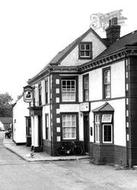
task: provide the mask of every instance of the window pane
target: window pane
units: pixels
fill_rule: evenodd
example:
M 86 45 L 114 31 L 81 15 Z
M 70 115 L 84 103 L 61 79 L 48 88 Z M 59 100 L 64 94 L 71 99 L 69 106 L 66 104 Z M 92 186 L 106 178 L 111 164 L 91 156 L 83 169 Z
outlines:
M 104 128 L 104 142 L 111 142 L 112 141 L 111 136 L 112 131 L 111 130 L 111 125 L 105 125 L 103 126 Z
M 48 101 L 48 81 L 45 81 L 45 102 L 47 105 Z
M 81 50 L 85 49 L 84 48 L 84 44 L 81 44 L 80 47 Z
M 81 51 L 80 54 L 80 56 L 84 56 L 84 51 Z
M 109 84 L 110 82 L 110 70 L 105 70 L 104 73 L 104 82 L 105 84 Z
M 105 98 L 110 98 L 110 85 L 105 85 L 104 88 Z
M 102 98 L 110 98 L 111 94 L 111 81 L 110 72 L 110 68 L 108 68 L 104 70 L 103 73 L 103 81 L 104 85 L 103 83 L 104 97 Z
M 89 92 L 90 91 L 86 90 L 84 92 L 84 101 L 88 101 L 89 99 Z
M 90 56 L 90 52 L 88 51 L 86 51 L 86 56 Z
M 86 50 L 89 50 L 90 49 L 90 45 L 88 44 L 86 44 Z
M 83 99 L 84 101 L 88 101 L 89 99 L 89 77 L 90 76 L 87 75 L 83 76 Z

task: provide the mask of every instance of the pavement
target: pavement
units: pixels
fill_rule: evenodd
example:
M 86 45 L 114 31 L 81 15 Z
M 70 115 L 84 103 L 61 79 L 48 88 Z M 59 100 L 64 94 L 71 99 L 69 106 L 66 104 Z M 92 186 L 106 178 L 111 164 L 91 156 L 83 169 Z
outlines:
M 13 139 L 3 139 L 3 143 L 5 147 L 6 148 L 20 157 L 25 160 L 30 162 L 41 161 L 61 161 L 70 160 L 74 160 L 89 159 L 89 156 L 88 155 L 76 156 L 51 156 L 45 152 L 33 152 L 29 149 L 31 148 L 24 145 L 17 145 L 11 140 Z

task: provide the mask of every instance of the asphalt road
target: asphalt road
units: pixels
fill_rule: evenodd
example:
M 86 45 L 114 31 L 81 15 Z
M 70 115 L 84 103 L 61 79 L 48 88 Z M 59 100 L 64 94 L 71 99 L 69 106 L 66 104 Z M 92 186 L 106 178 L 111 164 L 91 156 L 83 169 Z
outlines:
M 30 163 L 23 160 L 22 159 L 3 147 L 2 140 L 0 140 L 0 190 L 71 190 L 129 190 L 137 190 L 137 170 L 115 170 L 114 167 L 106 166 L 97 166 L 90 164 L 88 160 L 74 161 L 42 162 L 38 162 Z M 2 139 L 4 135 L 0 134 L 0 139 Z

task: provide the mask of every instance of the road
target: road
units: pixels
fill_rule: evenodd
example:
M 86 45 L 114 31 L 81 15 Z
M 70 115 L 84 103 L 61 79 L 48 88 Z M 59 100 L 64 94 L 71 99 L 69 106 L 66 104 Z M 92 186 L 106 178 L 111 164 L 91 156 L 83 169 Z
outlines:
M 24 161 L 13 153 L 3 147 L 2 141 L 3 135 L 0 134 L 0 190 L 71 190 L 129 190 L 137 190 L 137 170 L 115 170 L 115 168 L 110 166 L 97 166 L 90 164 L 88 160 L 67 161 L 45 162 L 36 162 L 32 163 Z

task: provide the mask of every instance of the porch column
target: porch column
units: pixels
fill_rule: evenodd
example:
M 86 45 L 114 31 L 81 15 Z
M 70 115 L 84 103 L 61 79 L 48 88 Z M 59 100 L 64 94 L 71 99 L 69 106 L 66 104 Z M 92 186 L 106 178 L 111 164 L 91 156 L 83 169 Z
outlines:
M 31 116 L 31 146 L 34 147 L 34 118 L 35 117 Z
M 34 116 L 34 147 L 38 147 L 39 146 L 38 141 L 38 116 Z

